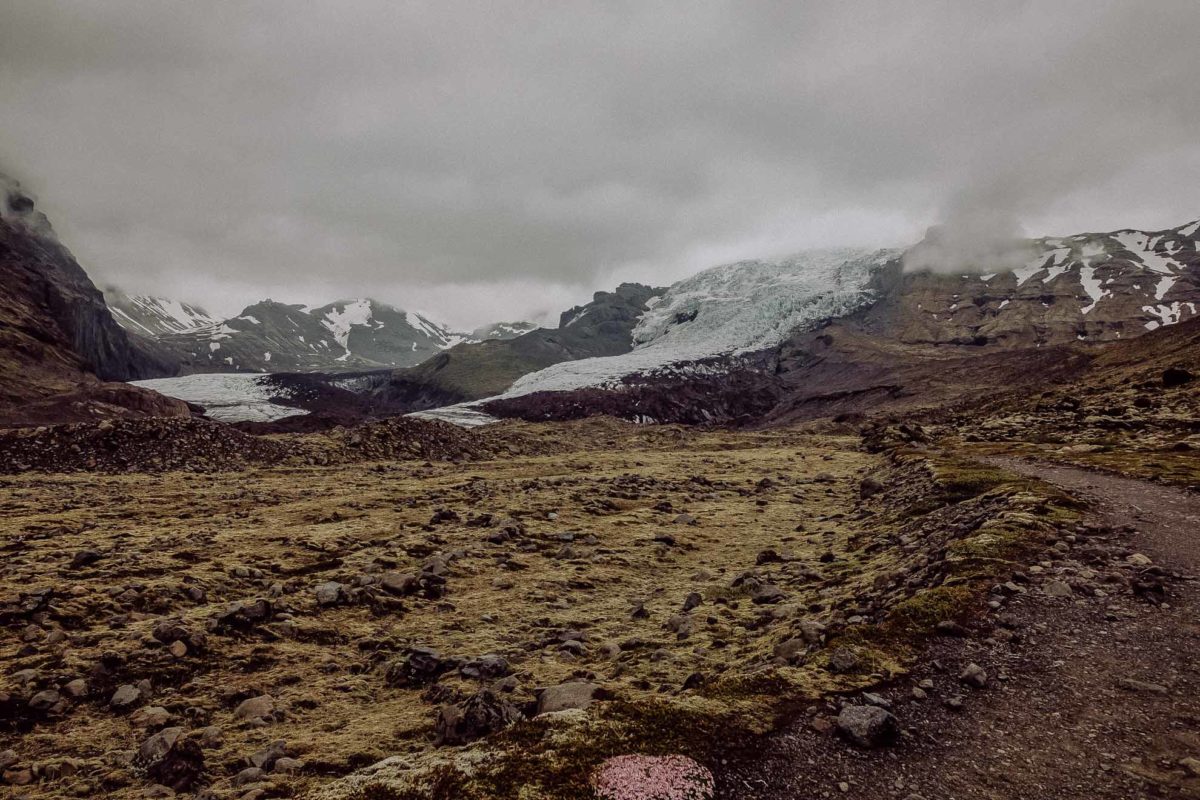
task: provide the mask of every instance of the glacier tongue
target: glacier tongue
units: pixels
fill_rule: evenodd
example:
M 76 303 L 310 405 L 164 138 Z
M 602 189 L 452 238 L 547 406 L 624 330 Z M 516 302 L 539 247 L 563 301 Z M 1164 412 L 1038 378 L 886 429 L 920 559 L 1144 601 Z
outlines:
M 633 332 L 635 350 L 625 354 L 560 363 L 522 377 L 499 397 L 509 398 L 541 391 L 567 391 L 581 388 L 610 386 L 630 375 L 659 373 L 717 356 L 739 355 L 777 345 L 796 329 L 851 312 L 868 301 L 868 281 L 873 270 L 900 253 L 889 250 L 832 249 L 805 252 L 774 262 L 753 260 L 714 267 L 672 285 L 646 313 Z

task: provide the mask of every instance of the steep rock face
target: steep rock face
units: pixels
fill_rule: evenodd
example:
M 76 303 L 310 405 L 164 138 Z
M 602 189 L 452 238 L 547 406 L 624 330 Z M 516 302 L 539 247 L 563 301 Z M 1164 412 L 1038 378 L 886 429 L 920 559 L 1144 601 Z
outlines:
M 89 394 L 100 391 L 100 380 L 121 381 L 175 374 L 176 364 L 152 345 L 132 337 L 113 320 L 100 293 L 65 246 L 58 241 L 47 219 L 14 181 L 0 177 L 0 405 L 0 421 L 16 421 L 30 417 L 36 407 L 58 404 L 63 414 L 89 416 Z M 118 409 L 127 404 L 141 411 L 157 406 L 166 413 L 186 413 L 186 406 L 140 390 L 107 387 L 98 405 Z

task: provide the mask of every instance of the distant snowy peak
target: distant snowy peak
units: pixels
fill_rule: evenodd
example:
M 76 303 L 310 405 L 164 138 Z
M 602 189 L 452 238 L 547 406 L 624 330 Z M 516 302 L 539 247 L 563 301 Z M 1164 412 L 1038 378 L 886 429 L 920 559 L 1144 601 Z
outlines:
M 536 323 L 524 321 L 517 322 L 500 322 L 479 328 L 470 334 L 470 338 L 475 341 L 500 340 L 512 339 L 535 330 L 539 327 Z
M 142 295 L 127 295 L 118 289 L 110 287 L 104 290 L 105 299 L 116 321 L 125 329 L 143 336 L 154 338 L 165 335 L 183 333 L 216 326 L 222 322 L 198 306 L 167 298 Z

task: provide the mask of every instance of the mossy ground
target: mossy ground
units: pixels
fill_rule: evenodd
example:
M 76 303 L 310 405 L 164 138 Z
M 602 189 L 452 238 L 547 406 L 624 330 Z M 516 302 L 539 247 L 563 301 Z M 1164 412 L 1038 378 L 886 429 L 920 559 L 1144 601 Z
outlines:
M 789 706 L 870 685 L 903 671 L 916 643 L 936 622 L 972 613 L 985 579 L 1071 513 L 1044 486 L 962 461 L 919 453 L 875 455 L 862 452 L 857 438 L 780 431 L 751 433 L 701 432 L 590 420 L 559 425 L 509 426 L 493 435 L 512 439 L 512 458 L 463 464 L 390 462 L 201 475 L 21 475 L 0 481 L 0 513 L 9 555 L 0 574 L 2 596 L 52 588 L 61 598 L 47 627 L 64 629 L 67 642 L 28 649 L 13 636 L 0 646 L 10 672 L 31 667 L 57 683 L 88 674 L 106 650 L 126 662 L 116 682 L 153 681 L 152 704 L 165 706 L 189 730 L 217 724 L 226 741 L 206 754 L 210 781 L 222 792 L 252 752 L 278 738 L 309 765 L 299 776 L 272 778 L 273 792 L 384 800 L 412 797 L 585 797 L 591 768 L 611 754 L 681 752 L 708 761 L 772 729 Z M 476 690 L 474 682 L 447 675 L 434 695 L 384 684 L 383 666 L 413 645 L 428 645 L 453 658 L 500 652 L 516 669 L 515 703 L 532 703 L 535 688 L 582 677 L 604 685 L 611 698 L 565 720 L 534 719 L 465 749 L 432 747 L 432 727 L 439 705 Z M 40 784 L 34 797 L 76 796 L 91 789 L 113 798 L 141 797 L 142 785 L 125 760 L 147 733 L 108 709 L 100 694 L 25 733 L 0 732 L 0 745 L 37 764 L 72 756 L 86 765 L 75 777 Z M 165 615 L 199 628 L 229 602 L 267 596 L 294 616 L 295 635 L 209 636 L 209 652 L 174 659 L 148 635 Z M 403 606 L 318 608 L 313 589 L 322 580 L 354 584 L 386 570 L 412 571 L 436 554 L 452 554 L 444 599 L 405 598 Z M 827 650 L 788 665 L 773 656 L 801 618 L 833 624 L 835 642 L 858 649 L 865 669 L 839 676 L 826 670 Z M 286 711 L 281 721 L 261 729 L 233 722 L 232 709 L 241 698 L 266 692 Z M 781 587 L 787 597 L 777 605 L 757 606 L 736 579 L 745 571 Z M 470 524 L 481 513 L 519 520 L 526 533 L 508 543 L 488 543 L 489 528 Z M 691 634 L 683 638 L 667 625 L 693 590 L 703 596 Z M 871 471 L 893 482 L 885 496 L 861 503 L 858 484 Z M 373 777 L 331 784 L 338 777 L 391 756 L 402 765 Z M 65 568 L 74 552 L 87 546 L 106 553 L 98 565 L 75 573 Z M 561 652 L 554 636 L 565 630 L 583 631 L 586 641 L 580 656 Z M 914 572 L 928 553 L 945 550 L 937 571 Z M 439 506 L 455 511 L 459 520 L 429 524 Z M 182 591 L 202 587 L 207 599 L 189 602 Z M 867 618 L 845 623 L 865 601 Z M 675 522 L 681 512 L 696 518 L 696 525 Z M 262 572 L 238 578 L 239 567 Z M 906 585 L 914 573 L 928 584 Z

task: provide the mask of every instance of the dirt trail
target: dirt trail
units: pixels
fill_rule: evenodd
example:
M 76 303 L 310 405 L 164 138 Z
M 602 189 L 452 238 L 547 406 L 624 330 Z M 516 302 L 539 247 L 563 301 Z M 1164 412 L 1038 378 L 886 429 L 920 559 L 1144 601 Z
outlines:
M 851 748 L 824 729 L 821 719 L 836 714 L 836 704 L 819 706 L 772 740 L 762 756 L 723 775 L 721 797 L 743 800 L 814 798 L 957 800 L 1200 798 L 1200 587 L 1194 578 L 1166 579 L 1166 596 L 1142 597 L 1103 583 L 1104 574 L 1116 571 L 1084 558 L 1080 551 L 1105 552 L 1110 565 L 1141 552 L 1170 572 L 1195 573 L 1200 562 L 1200 497 L 1176 489 L 1077 469 L 1008 459 L 993 459 L 994 464 L 1062 486 L 1094 503 L 1088 522 L 1110 526 L 1113 531 L 1072 541 L 1069 552 L 1040 563 L 1043 570 L 1072 582 L 1076 590 L 1071 597 L 1053 597 L 1040 590 L 1022 592 L 968 637 L 936 639 L 914 673 L 881 691 L 906 732 L 899 744 L 879 751 Z M 968 690 L 957 681 L 961 668 L 972 661 L 986 667 L 990 683 L 985 690 Z M 914 697 L 914 689 L 924 679 L 934 683 L 926 698 Z M 964 697 L 964 709 L 955 712 L 945 702 L 952 696 Z
M 1086 498 L 1093 503 L 1093 508 L 1114 526 L 1131 525 L 1138 530 L 1131 538 L 1132 542 L 1157 561 L 1169 567 L 1192 572 L 1200 572 L 1200 496 L 1180 489 L 1088 470 L 1011 458 L 995 457 L 985 460 L 997 466 L 1058 485 Z

